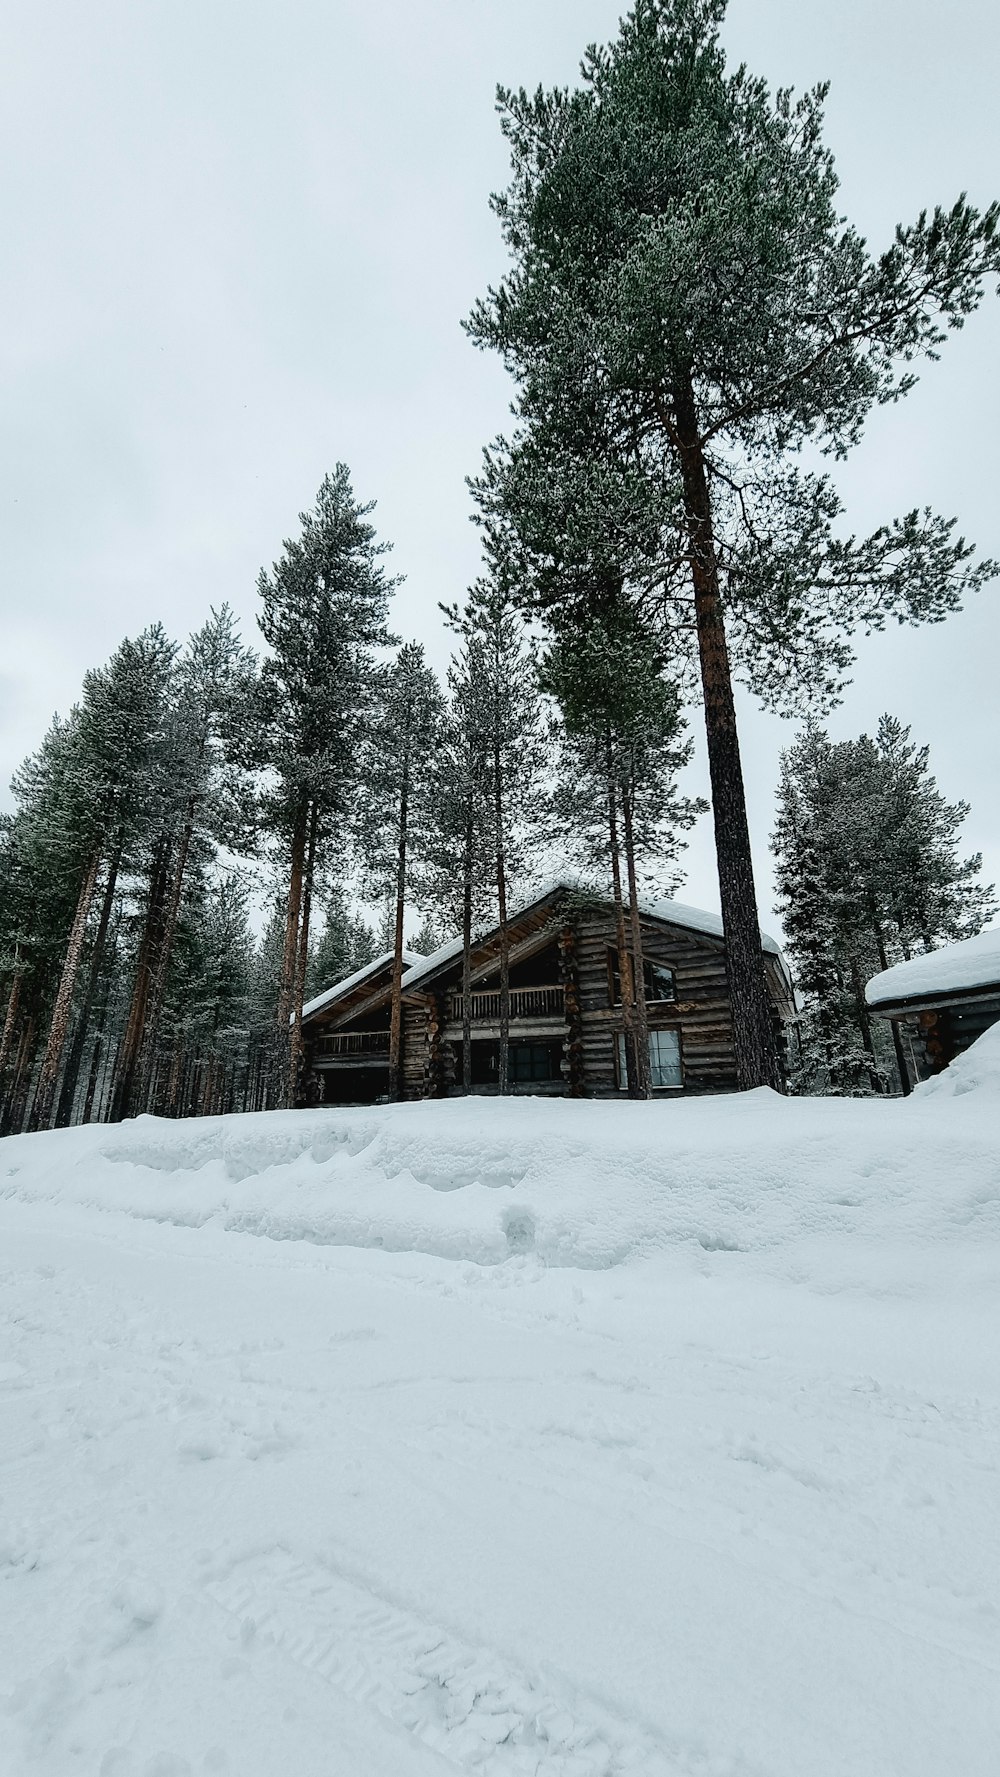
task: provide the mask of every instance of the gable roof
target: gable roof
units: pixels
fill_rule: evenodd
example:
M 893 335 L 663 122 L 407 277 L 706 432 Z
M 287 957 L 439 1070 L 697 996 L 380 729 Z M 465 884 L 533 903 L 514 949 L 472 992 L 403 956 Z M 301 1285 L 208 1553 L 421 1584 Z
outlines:
M 303 1020 L 315 1014 L 375 976 L 394 961 L 394 951 L 388 951 L 342 980 L 334 984 L 302 1006 Z M 404 950 L 402 954 L 405 982 L 407 970 L 421 960 L 418 954 Z
M 724 937 L 723 921 L 719 915 L 670 899 L 639 896 L 639 912 L 666 923 L 722 941 Z M 546 883 L 511 912 L 509 923 L 519 915 L 528 913 L 548 900 L 555 901 L 559 896 L 574 894 L 594 902 L 612 904 L 610 895 L 579 878 L 566 874 Z M 462 953 L 463 939 L 453 939 L 429 956 L 419 958 L 404 975 L 402 984 L 404 989 L 415 987 Z M 788 972 L 780 946 L 774 938 L 762 933 L 762 950 L 776 957 L 786 977 Z M 498 926 L 491 925 L 478 928 L 473 935 L 474 944 L 481 944 L 500 931 Z
M 865 995 L 868 1005 L 875 1009 L 904 1002 L 935 999 L 964 992 L 983 993 L 994 987 L 1000 990 L 1000 927 L 993 927 L 972 937 L 899 963 L 875 976 L 867 984 Z

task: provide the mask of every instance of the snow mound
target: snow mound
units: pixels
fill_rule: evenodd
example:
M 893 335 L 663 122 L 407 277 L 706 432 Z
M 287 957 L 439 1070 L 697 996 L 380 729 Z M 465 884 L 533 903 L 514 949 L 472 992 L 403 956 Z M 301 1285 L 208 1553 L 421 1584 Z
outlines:
M 604 1269 L 668 1251 L 702 1263 L 707 1255 L 756 1255 L 813 1269 L 807 1254 L 824 1245 L 837 1247 L 836 1265 L 855 1276 L 899 1243 L 922 1246 L 1000 1235 L 1000 1176 L 997 1163 L 996 1100 L 1000 1093 L 1000 1026 L 983 1037 L 946 1076 L 906 1101 L 784 1100 L 767 1091 L 648 1105 L 532 1099 L 429 1102 L 402 1106 L 271 1113 L 174 1122 L 146 1117 L 115 1127 L 88 1127 L 9 1139 L 0 1160 L 0 1196 L 70 1204 L 188 1227 L 214 1226 L 276 1240 L 418 1253 L 490 1267 L 527 1256 L 547 1266 Z
M 929 1097 L 952 1098 L 974 1093 L 981 1099 L 990 1101 L 1000 1110 L 1000 1021 L 990 1028 L 967 1050 L 956 1058 L 943 1073 L 919 1085 L 915 1090 L 915 1096 L 925 1099 Z

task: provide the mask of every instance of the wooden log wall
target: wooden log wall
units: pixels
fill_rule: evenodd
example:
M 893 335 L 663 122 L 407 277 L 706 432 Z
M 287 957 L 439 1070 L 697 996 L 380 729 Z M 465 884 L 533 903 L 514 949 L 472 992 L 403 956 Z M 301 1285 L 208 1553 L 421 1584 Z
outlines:
M 685 1093 L 694 1094 L 736 1090 L 735 1060 L 724 951 L 721 939 L 643 921 L 644 958 L 673 970 L 677 1002 L 649 1002 L 648 1013 L 650 1028 L 678 1028 L 680 1033 Z M 579 984 L 584 1091 L 587 1096 L 617 1095 L 615 1042 L 622 1025 L 621 1008 L 611 1006 L 607 954 L 615 949 L 614 916 L 583 914 L 579 919 L 576 950 Z

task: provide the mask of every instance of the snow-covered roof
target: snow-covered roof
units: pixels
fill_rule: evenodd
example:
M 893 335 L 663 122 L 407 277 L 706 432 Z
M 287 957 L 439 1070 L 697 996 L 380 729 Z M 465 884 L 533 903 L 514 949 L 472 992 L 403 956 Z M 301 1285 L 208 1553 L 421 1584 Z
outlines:
M 723 921 L 719 915 L 675 900 L 639 896 L 639 910 L 647 915 L 695 932 L 721 939 L 724 935 Z M 511 918 L 559 892 L 585 894 L 598 899 L 610 899 L 610 894 L 588 882 L 570 875 L 563 875 L 545 883 L 516 907 Z M 418 959 L 403 977 L 404 988 L 413 986 L 461 953 L 464 943 L 461 937 L 450 941 L 433 954 Z M 774 938 L 762 933 L 762 949 L 779 959 L 784 970 L 785 966 L 780 946 Z M 474 941 L 478 941 L 497 928 L 491 924 L 478 928 Z
M 394 951 L 388 951 L 342 980 L 334 984 L 302 1006 L 302 1018 L 309 1017 L 376 974 L 393 961 Z M 402 956 L 405 971 L 421 959 L 418 954 L 403 949 Z
M 866 1002 L 873 1007 L 944 994 L 985 989 L 995 985 L 1000 989 L 1000 927 L 993 927 L 975 936 L 897 964 L 872 978 L 866 986 Z

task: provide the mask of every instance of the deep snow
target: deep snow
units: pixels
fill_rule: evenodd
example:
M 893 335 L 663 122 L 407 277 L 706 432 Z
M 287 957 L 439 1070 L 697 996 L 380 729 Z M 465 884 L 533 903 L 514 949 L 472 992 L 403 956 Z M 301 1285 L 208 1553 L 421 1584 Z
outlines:
M 405 1777 L 461 1771 L 539 1777 L 883 1777 L 992 1777 L 1000 1765 L 1000 1027 L 906 1103 L 780 1101 L 769 1094 L 657 1105 L 479 1101 L 94 1128 L 10 1139 L 0 1146 L 0 1772 L 3 1777 L 171 1777 L 221 1771 L 245 1777 Z
M 1000 926 L 994 926 L 972 937 L 896 964 L 873 977 L 867 984 L 865 995 L 868 1004 L 875 1007 L 937 993 L 959 992 L 984 988 L 1000 983 Z

